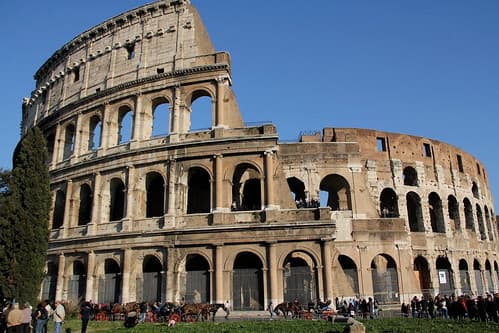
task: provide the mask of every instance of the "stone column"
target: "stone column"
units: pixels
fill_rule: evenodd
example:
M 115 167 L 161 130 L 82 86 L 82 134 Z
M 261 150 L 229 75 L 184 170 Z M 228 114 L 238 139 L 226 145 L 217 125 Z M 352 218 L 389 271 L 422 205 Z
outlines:
M 83 127 L 82 115 L 78 113 L 76 120 L 74 144 L 73 149 L 73 154 L 72 154 L 74 158 L 78 158 L 82 153 L 86 152 L 87 149 L 83 147 L 82 142 L 84 138 L 84 131 L 82 127 Z M 88 143 L 88 128 L 87 131 L 87 140 L 86 140 Z
M 180 120 L 179 121 L 180 114 L 180 110 L 182 102 L 181 97 L 181 87 L 177 85 L 174 89 L 173 94 L 174 97 L 173 102 L 171 114 L 171 123 L 170 134 L 178 134 L 179 132 Z
M 54 140 L 54 145 L 52 154 L 52 158 L 51 162 L 52 166 L 55 166 L 60 159 L 59 158 L 60 141 L 61 129 L 61 125 L 59 124 L 57 124 L 56 129 Z
M 175 170 L 175 162 L 174 158 L 169 160 L 168 171 L 168 204 L 167 215 L 172 217 L 175 216 L 175 200 L 176 202 L 175 193 L 175 179 L 176 175 Z
M 278 275 L 277 258 L 277 254 L 276 243 L 268 243 L 268 248 L 267 246 L 268 254 L 269 265 L 270 295 L 270 300 L 275 306 L 280 302 L 278 294 Z
M 223 245 L 216 245 L 215 254 L 215 263 L 216 267 L 215 272 L 215 287 L 216 293 L 215 302 L 218 303 L 224 303 L 224 290 L 223 269 L 224 271 L 223 262 Z
M 167 262 L 166 283 L 167 287 L 166 292 L 166 300 L 172 302 L 178 301 L 175 298 L 176 286 L 175 281 L 176 277 L 175 266 L 175 248 L 171 247 L 167 249 Z
M 63 253 L 59 253 L 58 264 L 58 272 L 57 279 L 56 292 L 55 296 L 56 300 L 62 300 L 64 285 L 65 265 L 65 257 Z
M 223 194 L 222 196 L 223 190 L 223 155 L 219 154 L 213 156 L 215 175 L 215 187 L 214 191 L 215 197 L 215 211 L 224 211 Z
M 73 185 L 71 179 L 68 179 L 66 185 L 66 196 L 64 212 L 63 229 L 63 237 L 66 238 L 68 237 L 70 227 L 72 227 L 73 221 L 71 221 L 72 211 L 71 211 L 73 206 L 72 189 Z
M 109 103 L 105 103 L 104 106 L 104 110 L 102 111 L 101 126 L 101 150 L 104 152 L 109 148 L 110 144 L 109 140 L 111 136 L 111 132 L 110 134 L 111 129 L 110 122 L 111 124 L 109 117 L 110 113 L 109 111 L 110 107 Z
M 127 182 L 126 187 L 127 191 L 126 202 L 126 216 L 123 222 L 123 231 L 133 231 L 133 222 L 135 218 L 135 202 L 136 204 L 134 187 L 135 181 L 135 175 L 136 171 L 134 165 L 127 166 Z
M 265 159 L 265 187 L 266 191 L 265 193 L 266 201 L 265 199 L 266 205 L 265 209 L 274 209 L 278 208 L 275 203 L 274 192 L 273 161 L 273 151 L 267 151 L 264 153 Z
M 122 283 L 122 293 L 121 291 L 122 296 L 121 303 L 127 303 L 132 301 L 130 298 L 130 286 L 131 270 L 131 266 L 133 258 L 133 250 L 129 248 L 125 248 L 123 252 L 122 275 L 123 278 Z
M 214 127 L 224 127 L 225 125 L 224 120 L 224 107 L 225 85 L 225 78 L 221 77 L 217 79 L 217 96 L 216 105 L 215 122 Z
M 331 250 L 332 243 L 332 239 L 328 238 L 323 239 L 322 248 L 323 257 L 324 275 L 325 297 L 326 300 L 329 299 L 331 300 L 334 306 L 334 298 L 332 284 L 333 286 L 332 265 L 332 248 Z
M 95 254 L 93 251 L 89 251 L 87 255 L 87 274 L 86 289 L 86 293 L 85 297 L 86 301 L 95 300 L 94 297 L 95 293 L 94 291 L 95 269 Z
M 143 97 L 141 94 L 137 94 L 136 97 L 134 114 L 133 121 L 133 127 L 131 141 L 135 141 L 144 139 L 143 134 L 143 123 L 144 113 L 142 105 L 143 103 Z
M 92 211 L 91 222 L 87 226 L 87 235 L 95 235 L 96 231 L 96 226 L 102 221 L 101 212 L 102 201 L 101 188 L 101 175 L 99 171 L 94 174 L 93 187 L 93 194 Z

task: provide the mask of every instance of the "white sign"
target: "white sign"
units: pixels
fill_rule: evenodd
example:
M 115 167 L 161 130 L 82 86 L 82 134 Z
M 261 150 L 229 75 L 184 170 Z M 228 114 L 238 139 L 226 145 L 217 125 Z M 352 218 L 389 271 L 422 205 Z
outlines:
M 439 280 L 440 284 L 446 284 L 447 282 L 446 276 L 446 272 L 444 271 L 439 271 L 438 274 L 439 276 Z

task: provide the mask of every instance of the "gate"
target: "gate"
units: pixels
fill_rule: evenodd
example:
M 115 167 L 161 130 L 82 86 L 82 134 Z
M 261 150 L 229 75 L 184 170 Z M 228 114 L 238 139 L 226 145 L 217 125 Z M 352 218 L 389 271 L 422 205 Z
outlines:
M 292 266 L 289 262 L 284 268 L 284 300 L 290 302 L 296 299 L 302 304 L 307 304 L 308 302 L 316 300 L 316 296 L 315 287 L 316 285 L 314 276 L 309 267 L 304 261 L 305 266 Z
M 209 302 L 209 292 L 210 280 L 209 271 L 203 270 L 188 270 L 186 278 L 186 286 L 185 303 L 205 303 Z
M 99 288 L 98 293 L 99 299 L 99 303 L 115 303 L 119 302 L 120 290 L 121 280 L 119 274 L 112 273 L 114 274 L 105 274 L 103 278 L 99 279 Z
M 398 274 L 396 268 L 386 268 L 385 272 L 378 269 L 372 270 L 372 274 L 374 297 L 378 302 L 380 304 L 384 304 L 388 303 L 399 302 Z
M 78 304 L 80 300 L 84 298 L 86 286 L 86 282 L 85 275 L 74 275 L 69 278 L 68 285 L 68 300 L 74 304 Z
M 263 310 L 263 280 L 262 271 L 257 268 L 235 268 L 233 274 L 233 306 L 234 310 Z

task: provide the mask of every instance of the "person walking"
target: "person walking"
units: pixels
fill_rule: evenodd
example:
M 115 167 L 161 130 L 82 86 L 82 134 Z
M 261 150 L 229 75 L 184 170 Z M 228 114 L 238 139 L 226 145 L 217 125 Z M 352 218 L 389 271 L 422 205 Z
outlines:
M 90 319 L 92 309 L 89 303 L 88 302 L 84 302 L 81 307 L 80 312 L 81 317 L 82 325 L 81 333 L 86 333 L 87 329 L 88 323 Z
M 269 313 L 270 317 L 270 320 L 273 320 L 274 307 L 272 302 L 270 302 L 267 309 Z
M 65 316 L 65 309 L 61 301 L 56 301 L 55 305 L 55 309 L 53 312 L 54 329 L 54 333 L 61 333 L 61 329 L 64 322 Z

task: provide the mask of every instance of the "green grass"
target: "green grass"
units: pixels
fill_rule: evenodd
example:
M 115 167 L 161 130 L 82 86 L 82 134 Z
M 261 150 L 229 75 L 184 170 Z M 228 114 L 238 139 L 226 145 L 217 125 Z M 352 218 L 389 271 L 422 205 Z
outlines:
M 128 329 L 123 326 L 123 322 L 101 322 L 91 321 L 88 326 L 87 333 L 165 333 L 169 332 L 188 333 L 267 333 L 319 333 L 342 332 L 346 324 L 332 324 L 325 321 L 286 320 L 264 321 L 249 321 L 217 322 L 179 323 L 173 328 L 168 328 L 166 324 L 154 324 L 150 323 L 140 324 L 133 328 Z M 414 319 L 410 318 L 384 318 L 380 319 L 362 321 L 366 328 L 366 332 L 373 333 L 425 333 L 438 332 L 465 333 L 469 332 L 478 333 L 485 332 L 489 333 L 499 332 L 499 325 L 467 321 Z M 80 333 L 81 325 L 80 320 L 69 320 L 64 324 L 63 331 L 67 328 L 71 328 L 72 333 Z M 52 322 L 49 327 L 49 332 L 53 332 Z

